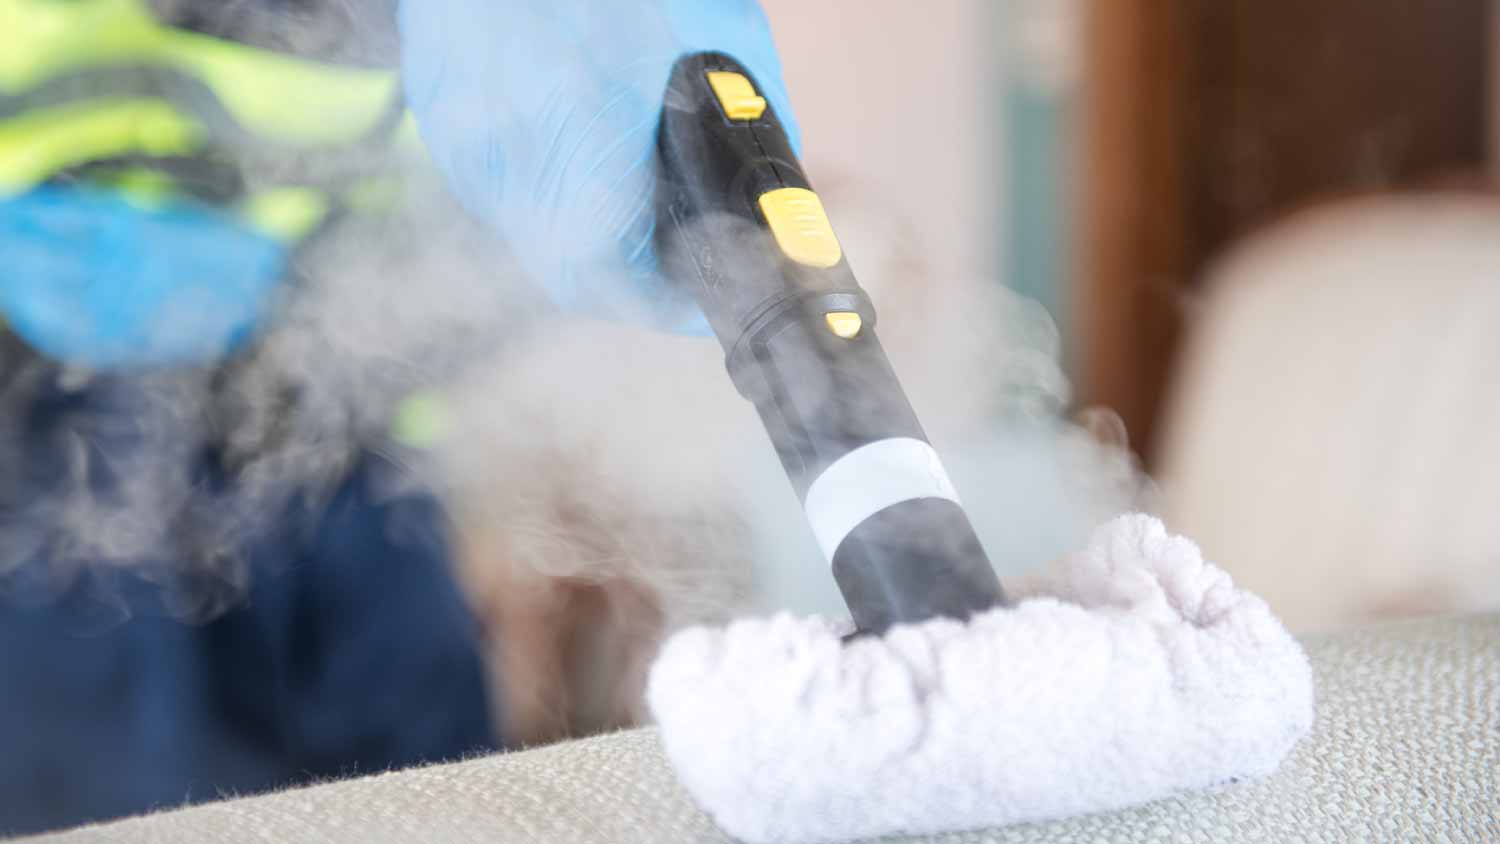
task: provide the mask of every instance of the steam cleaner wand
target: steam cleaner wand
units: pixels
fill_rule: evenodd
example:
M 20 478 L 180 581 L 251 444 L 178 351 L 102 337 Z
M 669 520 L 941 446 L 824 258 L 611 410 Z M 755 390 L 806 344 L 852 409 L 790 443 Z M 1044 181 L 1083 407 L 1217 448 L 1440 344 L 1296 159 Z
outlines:
M 662 180 L 658 190 L 658 245 L 668 276 L 689 284 L 726 354 L 729 373 L 741 394 L 755 405 L 860 632 L 877 634 L 896 624 L 943 616 L 963 619 L 1002 603 L 1003 591 L 939 458 L 931 446 L 876 335 L 876 310 L 855 279 L 821 202 L 804 173 L 781 122 L 740 63 L 721 53 L 700 53 L 681 58 L 670 77 L 659 137 Z
M 678 60 L 668 84 L 659 135 L 658 252 L 668 275 L 691 287 L 724 351 L 732 381 L 757 408 L 857 626 L 852 641 L 825 620 L 784 615 L 676 631 L 652 666 L 647 699 L 679 781 L 728 833 L 753 844 L 810 844 L 903 833 L 934 833 L 1103 811 L 1272 772 L 1312 724 L 1312 675 L 1304 653 L 1260 599 L 1234 587 L 1226 573 L 1203 560 L 1196 546 L 1145 514 L 1122 516 L 1098 529 L 1088 550 L 1061 558 L 1038 592 L 1010 605 L 962 507 L 875 334 L 876 316 L 774 113 L 743 66 L 724 54 L 700 53 Z

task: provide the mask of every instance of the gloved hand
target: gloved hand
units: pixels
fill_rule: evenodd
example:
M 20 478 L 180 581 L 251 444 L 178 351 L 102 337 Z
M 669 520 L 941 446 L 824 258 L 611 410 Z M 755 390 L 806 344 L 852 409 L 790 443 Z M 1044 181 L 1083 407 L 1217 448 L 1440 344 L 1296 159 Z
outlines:
M 755 0 L 405 0 L 401 9 L 405 87 L 429 151 L 461 201 L 505 236 L 522 265 L 564 310 L 598 316 L 644 320 L 661 328 L 702 333 L 708 326 L 685 292 L 674 290 L 659 277 L 653 243 L 657 129 L 669 70 L 680 55 L 705 50 L 720 50 L 743 62 L 789 131 L 795 149 L 799 140 L 767 21 Z
M 113 192 L 47 185 L 0 203 L 0 319 L 37 350 L 56 360 L 105 370 L 220 359 L 252 331 L 284 273 L 285 251 L 277 241 L 249 229 L 230 216 L 205 207 L 172 202 L 146 207 Z

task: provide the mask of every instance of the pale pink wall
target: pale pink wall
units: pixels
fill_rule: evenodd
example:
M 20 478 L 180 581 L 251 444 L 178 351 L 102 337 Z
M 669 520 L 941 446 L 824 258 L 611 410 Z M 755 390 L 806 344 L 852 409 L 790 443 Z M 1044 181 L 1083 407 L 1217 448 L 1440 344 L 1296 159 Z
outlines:
M 994 175 L 998 152 L 993 114 L 999 100 L 990 19 L 992 4 L 983 0 L 762 0 L 777 38 L 793 103 L 803 128 L 805 164 L 815 185 L 827 191 L 851 189 L 886 212 L 905 215 L 942 272 L 993 272 L 997 237 L 993 204 L 1001 192 Z

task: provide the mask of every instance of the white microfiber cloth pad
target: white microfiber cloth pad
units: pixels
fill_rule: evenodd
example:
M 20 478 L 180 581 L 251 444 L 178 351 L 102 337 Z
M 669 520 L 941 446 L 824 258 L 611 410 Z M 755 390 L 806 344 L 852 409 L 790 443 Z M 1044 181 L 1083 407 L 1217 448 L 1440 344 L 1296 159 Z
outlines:
M 1187 539 L 1170 535 L 1156 518 L 1122 516 L 1098 529 L 1086 551 L 1066 557 L 1023 591 L 1012 588 L 1013 605 L 978 615 L 966 623 L 937 619 L 845 643 L 827 620 L 786 616 L 739 621 L 724 629 L 688 628 L 668 641 L 651 672 L 648 698 L 670 760 L 687 789 L 727 832 L 750 842 L 829 842 L 898 833 L 917 834 L 987 827 L 1121 808 L 1172 794 L 1270 774 L 1312 725 L 1313 682 L 1306 656 L 1262 600 L 1239 589 Z

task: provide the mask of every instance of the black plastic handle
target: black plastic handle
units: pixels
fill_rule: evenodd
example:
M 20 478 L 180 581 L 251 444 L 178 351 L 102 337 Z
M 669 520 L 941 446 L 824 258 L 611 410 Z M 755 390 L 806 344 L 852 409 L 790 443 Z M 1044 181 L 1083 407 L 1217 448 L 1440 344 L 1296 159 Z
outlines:
M 754 119 L 731 119 L 709 81 L 709 72 L 735 72 L 754 82 L 748 71 L 731 57 L 714 52 L 686 56 L 675 65 L 665 98 L 658 142 L 662 166 L 658 192 L 657 244 L 666 275 L 691 289 L 726 352 L 728 370 L 741 394 L 754 403 L 799 498 L 807 505 L 810 487 L 837 463 L 847 472 L 854 452 L 882 443 L 929 449 L 926 437 L 875 334 L 876 312 L 842 256 L 830 267 L 792 259 L 782 250 L 759 204 L 763 195 L 784 188 L 811 189 L 778 117 L 769 105 Z M 949 498 L 926 496 L 894 502 L 859 522 L 829 551 L 834 575 L 860 631 L 879 632 L 893 624 L 943 616 L 963 618 L 1003 602 L 1002 588 L 960 504 Z M 857 314 L 859 327 L 854 336 L 840 336 L 829 323 L 828 314 Z

